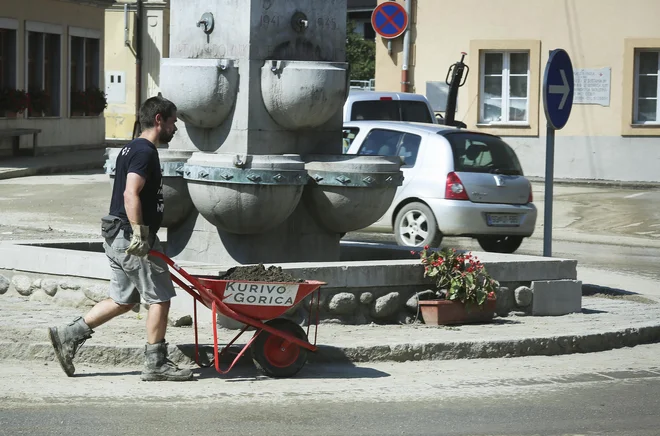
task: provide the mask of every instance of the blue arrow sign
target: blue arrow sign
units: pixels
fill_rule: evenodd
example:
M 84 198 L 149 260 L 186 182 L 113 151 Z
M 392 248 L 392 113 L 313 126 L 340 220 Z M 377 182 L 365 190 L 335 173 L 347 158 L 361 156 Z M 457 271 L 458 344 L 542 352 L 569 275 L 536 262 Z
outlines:
M 563 128 L 569 119 L 573 103 L 574 89 L 574 74 L 571 60 L 568 54 L 563 49 L 556 49 L 551 52 L 546 66 L 543 87 L 543 97 L 546 117 L 548 121 L 553 128 L 558 130 Z

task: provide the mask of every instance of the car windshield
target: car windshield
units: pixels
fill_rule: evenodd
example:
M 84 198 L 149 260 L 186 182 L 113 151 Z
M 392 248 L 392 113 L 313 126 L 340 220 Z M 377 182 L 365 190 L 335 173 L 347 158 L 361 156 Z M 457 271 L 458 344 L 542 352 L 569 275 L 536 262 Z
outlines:
M 500 139 L 493 136 L 467 132 L 455 132 L 455 133 L 444 133 L 452 148 L 454 160 L 454 169 L 458 172 L 478 172 L 511 175 L 523 175 L 522 167 L 514 151 L 510 146 Z
M 423 101 L 397 100 L 372 100 L 370 101 L 357 101 L 352 104 L 351 113 L 351 121 L 362 120 L 399 121 L 433 123 L 428 107 Z

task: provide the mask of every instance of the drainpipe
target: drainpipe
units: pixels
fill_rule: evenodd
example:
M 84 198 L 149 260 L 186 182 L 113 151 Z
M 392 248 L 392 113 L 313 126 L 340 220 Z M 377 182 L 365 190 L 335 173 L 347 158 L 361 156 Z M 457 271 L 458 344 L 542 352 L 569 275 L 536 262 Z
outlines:
M 136 9 L 136 26 L 135 30 L 136 34 L 136 47 L 135 51 L 136 63 L 136 73 L 135 80 L 136 92 L 135 96 L 136 100 L 135 117 L 136 117 L 133 130 L 133 139 L 140 135 L 141 131 L 141 128 L 139 124 L 139 112 L 142 98 L 141 87 L 142 56 L 142 23 L 143 9 L 142 0 L 137 0 Z
M 409 70 L 411 29 L 412 19 L 411 20 L 412 4 L 412 0 L 405 0 L 405 10 L 408 16 L 409 20 L 408 26 L 406 30 L 404 35 L 403 46 L 403 61 L 402 65 L 401 88 L 401 92 L 408 92 L 409 84 L 410 86 L 408 71 Z

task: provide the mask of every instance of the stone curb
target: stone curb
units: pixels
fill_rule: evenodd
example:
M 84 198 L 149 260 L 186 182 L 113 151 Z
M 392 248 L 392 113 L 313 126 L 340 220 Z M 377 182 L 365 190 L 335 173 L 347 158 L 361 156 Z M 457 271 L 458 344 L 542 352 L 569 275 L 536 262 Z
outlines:
M 103 162 L 85 162 L 83 163 L 73 163 L 57 166 L 50 166 L 27 168 L 21 168 L 10 170 L 0 171 L 0 180 L 4 180 L 8 179 L 38 175 L 42 175 L 90 170 L 93 169 L 103 169 Z
M 600 179 L 554 179 L 554 184 L 581 186 L 601 187 L 627 189 L 656 189 L 660 187 L 660 182 L 646 181 L 623 181 Z M 534 184 L 545 184 L 545 178 L 538 176 L 528 176 L 527 178 Z
M 393 362 L 513 357 L 534 356 L 550 356 L 567 354 L 600 352 L 620 348 L 660 342 L 660 324 L 650 326 L 583 335 L 573 335 L 491 341 L 450 342 L 386 345 L 363 347 L 337 347 L 320 345 L 317 354 L 310 354 L 310 362 L 321 363 L 355 363 L 392 361 Z M 75 359 L 75 363 L 99 364 L 115 366 L 141 366 L 143 362 L 143 348 L 95 345 L 83 346 Z M 23 344 L 19 343 L 0 343 L 0 360 L 56 361 L 50 343 Z M 188 344 L 176 347 L 170 345 L 170 357 L 176 364 L 194 364 L 194 345 Z M 212 360 L 213 346 L 203 345 L 200 349 L 200 361 L 207 366 Z M 240 347 L 232 347 L 226 357 L 221 361 L 224 367 L 240 351 Z M 237 365 L 253 365 L 248 352 Z

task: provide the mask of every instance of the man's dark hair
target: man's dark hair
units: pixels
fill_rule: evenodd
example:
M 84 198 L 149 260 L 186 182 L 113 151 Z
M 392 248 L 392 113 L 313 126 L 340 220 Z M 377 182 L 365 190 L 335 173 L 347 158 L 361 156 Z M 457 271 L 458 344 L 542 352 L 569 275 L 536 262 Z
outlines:
M 163 119 L 167 119 L 174 115 L 177 110 L 177 108 L 175 104 L 159 95 L 148 99 L 141 105 L 139 115 L 139 120 L 142 130 L 153 128 L 155 125 L 155 121 L 156 115 L 160 114 Z

